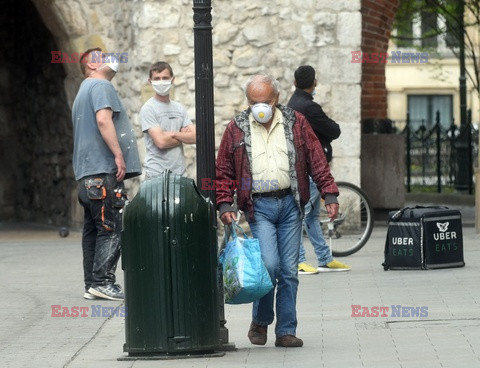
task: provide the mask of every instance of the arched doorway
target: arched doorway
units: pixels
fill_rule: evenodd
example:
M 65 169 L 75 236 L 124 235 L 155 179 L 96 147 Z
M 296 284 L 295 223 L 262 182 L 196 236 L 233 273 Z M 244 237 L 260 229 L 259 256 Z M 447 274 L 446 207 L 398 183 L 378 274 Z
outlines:
M 0 220 L 28 221 L 56 225 L 62 225 L 70 223 L 71 194 L 76 185 L 71 166 L 72 138 L 71 114 L 66 95 L 64 83 L 66 74 L 63 64 L 51 63 L 51 50 L 59 50 L 53 37 L 42 21 L 33 3 L 29 0 L 3 0 L 0 18 L 0 164 L 1 169 L 0 182 Z

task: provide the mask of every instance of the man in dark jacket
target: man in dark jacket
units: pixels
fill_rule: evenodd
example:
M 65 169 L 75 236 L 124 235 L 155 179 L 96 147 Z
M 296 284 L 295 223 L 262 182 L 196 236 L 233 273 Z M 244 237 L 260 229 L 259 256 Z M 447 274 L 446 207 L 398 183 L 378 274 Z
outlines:
M 307 119 L 320 142 L 328 162 L 330 162 L 332 155 L 332 151 L 331 142 L 340 136 L 340 126 L 326 115 L 319 104 L 313 101 L 313 97 L 316 85 L 315 72 L 314 68 L 308 65 L 304 65 L 297 68 L 294 75 L 296 90 L 286 105 L 303 114 Z M 310 179 L 310 199 L 305 208 L 305 215 L 304 222 L 307 234 L 314 248 L 318 261 L 318 269 L 306 263 L 305 251 L 302 240 L 300 248 L 298 269 L 300 274 L 315 274 L 319 272 L 344 271 L 349 271 L 351 267 L 336 260 L 332 256 L 329 248 L 324 239 L 321 226 L 318 220 L 320 212 L 321 198 L 314 182 Z
M 337 195 L 338 190 L 319 142 L 304 116 L 287 107 L 278 104 L 278 82 L 271 76 L 262 74 L 250 77 L 245 89 L 247 100 L 250 107 L 236 116 L 228 125 L 223 135 L 216 160 L 216 200 L 221 220 L 226 226 L 237 220 L 232 198 L 236 189 L 238 206 L 245 214 L 253 235 L 259 241 L 263 260 L 275 288 L 266 295 L 253 303 L 252 320 L 248 334 L 251 344 L 265 345 L 267 338 L 267 328 L 275 318 L 274 300 L 276 288 L 276 306 L 275 347 L 300 347 L 304 342 L 296 336 L 296 298 L 298 286 L 298 255 L 302 230 L 301 213 L 309 198 L 309 174 L 321 192 L 330 218 L 334 219 L 338 211 Z

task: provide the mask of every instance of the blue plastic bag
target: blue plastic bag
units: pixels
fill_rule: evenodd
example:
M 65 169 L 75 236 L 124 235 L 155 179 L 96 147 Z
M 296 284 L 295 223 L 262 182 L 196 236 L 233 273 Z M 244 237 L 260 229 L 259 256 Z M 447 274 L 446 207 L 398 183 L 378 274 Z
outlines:
M 248 237 L 239 225 L 234 226 L 242 232 L 244 238 L 238 237 L 233 225 L 225 229 L 225 237 L 226 247 L 220 252 L 219 261 L 222 266 L 223 272 L 225 303 L 232 304 L 239 304 L 250 303 L 261 298 L 267 294 L 273 287 L 269 274 L 262 260 L 261 255 L 260 247 L 258 239 Z M 232 240 L 228 241 L 231 234 Z

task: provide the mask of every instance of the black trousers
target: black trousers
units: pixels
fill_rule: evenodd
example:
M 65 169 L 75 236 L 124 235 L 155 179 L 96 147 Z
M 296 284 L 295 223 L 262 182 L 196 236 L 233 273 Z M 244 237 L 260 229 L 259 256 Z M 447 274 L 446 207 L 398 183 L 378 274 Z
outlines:
M 116 280 L 115 273 L 120 254 L 122 223 L 122 214 L 125 203 L 127 197 L 123 182 L 117 182 L 114 174 L 100 174 L 82 178 L 79 182 L 78 189 L 78 198 L 80 203 L 84 208 L 84 221 L 82 237 L 83 261 L 85 291 L 92 286 L 114 284 Z

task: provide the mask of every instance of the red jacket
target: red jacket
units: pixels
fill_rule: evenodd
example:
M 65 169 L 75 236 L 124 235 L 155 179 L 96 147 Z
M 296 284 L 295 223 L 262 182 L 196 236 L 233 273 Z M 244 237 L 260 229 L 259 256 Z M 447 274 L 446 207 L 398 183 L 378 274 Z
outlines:
M 309 175 L 313 178 L 327 204 L 337 202 L 338 191 L 322 148 L 309 123 L 303 115 L 285 106 L 277 105 L 283 115 L 289 162 L 289 173 L 292 192 L 301 214 L 310 197 L 309 188 Z M 250 109 L 247 109 L 236 116 L 228 125 L 223 135 L 217 156 L 216 165 L 216 201 L 220 214 L 229 211 L 233 211 L 234 193 L 236 188 L 238 207 L 245 213 L 248 221 L 254 221 L 254 211 L 251 193 L 252 180 L 251 169 L 251 136 L 249 119 Z

